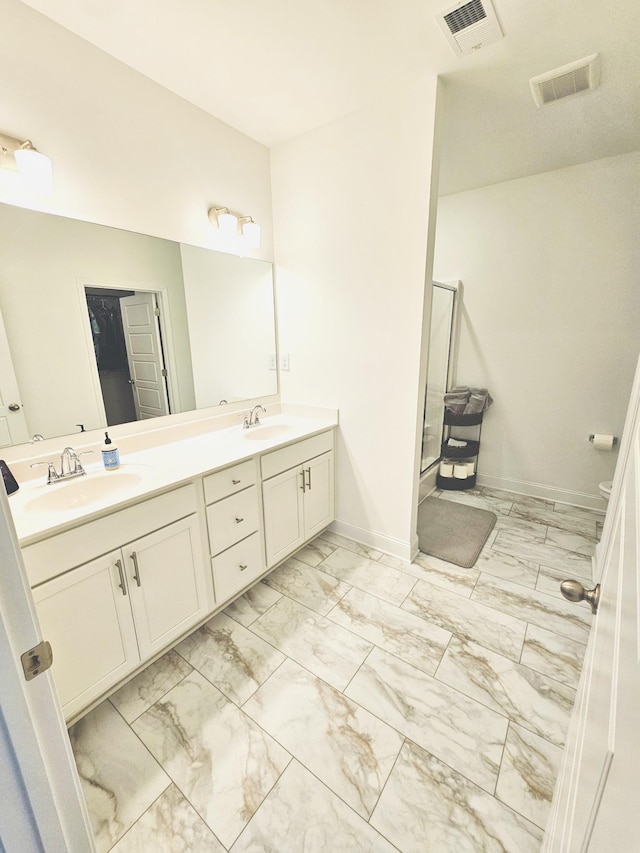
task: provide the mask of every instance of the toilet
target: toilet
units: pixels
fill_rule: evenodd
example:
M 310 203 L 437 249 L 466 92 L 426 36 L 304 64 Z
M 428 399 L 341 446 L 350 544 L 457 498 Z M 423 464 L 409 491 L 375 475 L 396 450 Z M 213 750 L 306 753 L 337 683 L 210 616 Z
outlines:
M 608 503 L 610 498 L 612 486 L 612 481 L 602 481 L 598 486 L 600 494 L 605 501 L 605 503 Z

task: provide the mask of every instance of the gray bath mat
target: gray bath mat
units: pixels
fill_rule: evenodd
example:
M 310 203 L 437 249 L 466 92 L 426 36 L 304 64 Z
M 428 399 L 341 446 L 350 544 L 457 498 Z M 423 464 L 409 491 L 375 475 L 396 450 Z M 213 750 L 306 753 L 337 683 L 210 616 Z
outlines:
M 495 513 L 444 499 L 428 497 L 420 504 L 418 512 L 418 526 L 419 548 L 422 552 L 468 569 L 474 565 L 497 520 Z

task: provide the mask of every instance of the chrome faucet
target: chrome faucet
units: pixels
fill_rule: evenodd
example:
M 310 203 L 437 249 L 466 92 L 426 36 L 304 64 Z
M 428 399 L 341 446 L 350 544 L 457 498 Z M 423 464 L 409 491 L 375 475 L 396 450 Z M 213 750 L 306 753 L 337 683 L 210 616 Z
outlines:
M 71 447 L 66 447 L 61 454 L 60 468 L 60 472 L 57 471 L 52 461 L 46 461 L 31 463 L 30 467 L 33 468 L 42 465 L 48 465 L 47 480 L 47 484 L 50 484 L 75 477 L 87 475 L 80 461 L 78 453 Z M 85 455 L 94 451 L 85 451 L 79 455 Z
M 61 455 L 60 472 L 60 478 L 67 478 L 84 475 L 86 473 L 80 462 L 77 452 L 71 447 L 65 447 Z
M 260 415 L 257 409 L 262 409 L 266 416 L 267 411 L 264 406 L 258 403 L 258 405 L 253 407 L 249 413 L 244 416 L 244 421 L 242 425 L 242 429 L 249 429 L 250 426 L 254 426 L 260 423 Z

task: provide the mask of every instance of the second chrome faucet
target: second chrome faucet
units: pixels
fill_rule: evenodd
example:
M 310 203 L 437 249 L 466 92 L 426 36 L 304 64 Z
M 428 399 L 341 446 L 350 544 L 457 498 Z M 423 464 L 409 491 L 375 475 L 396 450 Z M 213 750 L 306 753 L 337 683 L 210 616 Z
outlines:
M 260 422 L 259 416 L 260 412 L 259 410 L 266 414 L 266 409 L 262 404 L 257 404 L 249 413 L 244 415 L 243 428 L 246 429 L 254 425 L 258 425 Z

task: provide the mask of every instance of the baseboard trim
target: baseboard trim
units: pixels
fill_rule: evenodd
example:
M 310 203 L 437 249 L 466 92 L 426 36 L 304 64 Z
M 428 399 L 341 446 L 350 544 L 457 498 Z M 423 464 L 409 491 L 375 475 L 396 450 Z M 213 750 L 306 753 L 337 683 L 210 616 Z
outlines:
M 605 509 L 603 498 L 598 495 L 588 494 L 541 484 L 483 474 L 477 474 L 477 485 L 508 491 L 527 496 L 538 497 L 557 502 L 590 509 L 598 510 L 604 513 Z
M 395 557 L 405 562 L 410 563 L 418 552 L 418 543 L 417 532 L 409 543 L 374 531 L 368 530 L 340 520 L 336 520 L 329 527 L 330 531 Z

